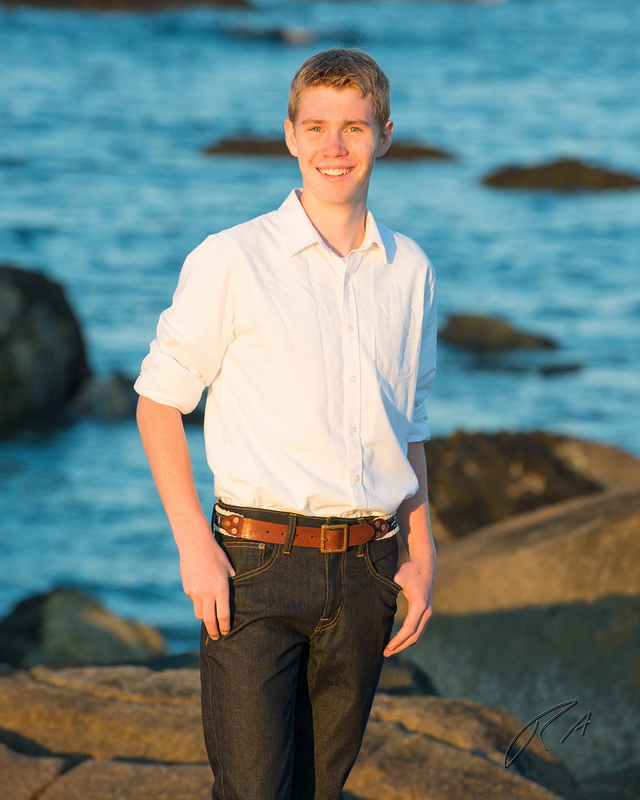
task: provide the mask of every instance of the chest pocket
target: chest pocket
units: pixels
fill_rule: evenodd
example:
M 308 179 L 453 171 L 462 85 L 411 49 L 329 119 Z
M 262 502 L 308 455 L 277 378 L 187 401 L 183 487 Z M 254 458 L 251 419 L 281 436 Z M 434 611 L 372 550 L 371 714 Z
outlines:
M 406 379 L 413 375 L 416 369 L 418 355 L 420 332 L 419 320 L 411 308 L 381 304 L 376 308 L 376 360 L 378 369 L 381 375 L 390 380 Z

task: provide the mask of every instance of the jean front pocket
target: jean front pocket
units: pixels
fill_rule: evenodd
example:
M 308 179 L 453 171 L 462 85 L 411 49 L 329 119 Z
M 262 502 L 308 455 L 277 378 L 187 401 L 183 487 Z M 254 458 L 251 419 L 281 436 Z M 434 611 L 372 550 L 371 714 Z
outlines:
M 225 552 L 236 573 L 231 580 L 234 584 L 265 571 L 270 568 L 277 558 L 281 548 L 275 544 L 234 538 L 224 535 L 218 535 L 216 538 Z
M 383 583 L 397 593 L 401 591 L 402 587 L 394 581 L 394 577 L 397 570 L 398 554 L 398 545 L 396 535 L 384 539 L 367 543 L 365 550 L 365 561 L 368 571 L 374 578 Z

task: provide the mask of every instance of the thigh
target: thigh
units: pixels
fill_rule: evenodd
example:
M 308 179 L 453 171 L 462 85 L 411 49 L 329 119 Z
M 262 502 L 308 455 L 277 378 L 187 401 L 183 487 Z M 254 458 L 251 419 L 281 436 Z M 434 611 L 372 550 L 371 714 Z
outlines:
M 201 677 L 203 726 L 208 755 L 215 778 L 213 800 L 290 800 L 297 677 L 304 640 L 286 612 L 290 602 L 282 576 L 281 546 L 239 540 L 220 541 L 237 573 L 230 585 L 231 595 L 232 626 L 229 634 L 215 641 L 210 639 L 203 628 L 201 638 Z

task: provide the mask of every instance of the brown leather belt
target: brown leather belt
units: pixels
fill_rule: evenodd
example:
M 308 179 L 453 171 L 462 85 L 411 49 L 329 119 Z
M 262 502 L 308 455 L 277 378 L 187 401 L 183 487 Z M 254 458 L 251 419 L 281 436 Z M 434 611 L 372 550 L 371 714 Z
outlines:
M 347 548 L 381 538 L 389 532 L 393 521 L 382 518 L 376 518 L 369 522 L 348 522 L 336 524 L 320 524 L 315 527 L 296 525 L 292 545 L 319 548 L 321 553 L 338 553 L 345 552 Z M 291 524 L 256 519 L 231 513 L 221 518 L 220 525 L 226 533 L 241 538 L 279 544 L 286 544 Z

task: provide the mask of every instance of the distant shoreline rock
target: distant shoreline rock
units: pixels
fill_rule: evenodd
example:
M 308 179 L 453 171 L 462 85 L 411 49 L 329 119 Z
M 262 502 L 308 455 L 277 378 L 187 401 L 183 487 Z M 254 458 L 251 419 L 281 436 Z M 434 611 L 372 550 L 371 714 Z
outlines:
M 203 151 L 209 155 L 263 156 L 291 157 L 283 137 L 272 139 L 240 136 L 224 139 L 219 142 L 206 147 Z M 430 159 L 451 160 L 455 157 L 448 152 L 418 143 L 398 141 L 400 142 L 393 142 L 389 150 L 384 156 L 384 160 L 411 160 Z
M 640 177 L 588 164 L 576 159 L 562 159 L 535 166 L 506 166 L 484 177 L 481 182 L 485 185 L 508 189 L 548 189 L 562 191 L 577 191 L 586 190 L 597 191 L 613 189 L 631 189 L 640 187 Z
M 0 0 L 3 5 L 13 7 L 22 5 L 65 10 L 74 9 L 89 11 L 138 12 L 185 8 L 201 5 L 208 5 L 221 7 L 242 8 L 251 8 L 251 4 L 246 0 L 94 0 Z

